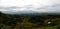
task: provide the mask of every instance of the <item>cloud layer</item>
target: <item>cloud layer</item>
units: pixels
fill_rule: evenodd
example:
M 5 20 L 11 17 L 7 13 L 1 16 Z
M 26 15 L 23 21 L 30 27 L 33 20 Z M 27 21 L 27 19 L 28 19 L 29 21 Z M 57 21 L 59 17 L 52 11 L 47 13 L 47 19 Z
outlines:
M 60 0 L 4 0 L 0 1 L 0 11 L 4 12 L 5 13 L 10 13 L 14 12 L 12 13 L 21 12 L 27 12 L 25 13 L 30 12 L 39 12 L 37 13 L 44 12 L 52 12 L 50 13 L 54 12 L 52 13 L 59 12 L 60 12 Z
M 11 6 L 21 6 L 19 7 L 32 4 L 34 6 L 43 6 L 48 5 L 59 4 L 60 2 L 60 0 L 0 0 L 0 6 L 6 6 L 4 7 L 8 6 L 6 7 Z

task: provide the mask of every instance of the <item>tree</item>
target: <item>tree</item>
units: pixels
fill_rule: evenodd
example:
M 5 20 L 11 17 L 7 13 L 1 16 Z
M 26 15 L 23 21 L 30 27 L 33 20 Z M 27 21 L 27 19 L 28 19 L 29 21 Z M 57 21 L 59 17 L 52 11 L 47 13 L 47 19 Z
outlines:
M 3 12 L 0 12 L 0 17 L 2 13 Z

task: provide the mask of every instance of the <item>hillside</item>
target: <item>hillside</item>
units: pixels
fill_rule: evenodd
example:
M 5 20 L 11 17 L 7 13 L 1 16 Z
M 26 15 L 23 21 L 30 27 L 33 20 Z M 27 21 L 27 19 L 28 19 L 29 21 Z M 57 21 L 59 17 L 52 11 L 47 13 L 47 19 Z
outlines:
M 41 14 L 35 15 L 31 14 L 33 15 L 29 14 L 30 15 L 26 14 L 22 14 L 24 15 L 18 14 L 12 14 L 14 15 L 10 14 L 5 14 L 1 12 L 0 13 L 0 29 L 50 29 L 48 28 L 53 29 L 58 29 L 60 26 L 60 14 L 56 15 L 52 15 L 52 13 L 50 14 L 43 13 Z M 35 14 L 36 14 L 36 13 L 35 12 Z M 50 23 L 49 24 L 49 22 L 50 22 Z

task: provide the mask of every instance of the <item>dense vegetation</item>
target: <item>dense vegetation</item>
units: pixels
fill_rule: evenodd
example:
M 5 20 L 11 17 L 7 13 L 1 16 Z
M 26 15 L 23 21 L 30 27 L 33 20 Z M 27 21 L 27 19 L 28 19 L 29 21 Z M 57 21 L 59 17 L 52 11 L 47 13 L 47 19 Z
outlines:
M 44 15 L 34 16 L 35 15 L 29 16 L 22 16 L 24 15 L 20 16 L 22 15 L 17 15 L 5 14 L 0 12 L 0 29 L 60 29 L 60 15 L 50 15 L 42 16 Z M 50 23 L 49 24 L 49 22 L 50 22 Z

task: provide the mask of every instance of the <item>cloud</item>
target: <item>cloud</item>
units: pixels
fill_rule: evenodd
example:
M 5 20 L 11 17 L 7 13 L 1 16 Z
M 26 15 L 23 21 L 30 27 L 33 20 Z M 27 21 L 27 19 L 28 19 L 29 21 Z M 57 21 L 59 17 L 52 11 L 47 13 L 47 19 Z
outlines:
M 13 6 L 21 6 L 19 7 L 32 4 L 34 7 L 37 6 L 43 6 L 48 5 L 59 4 L 60 2 L 60 0 L 0 0 L 0 6 L 6 6 L 4 7 Z
M 14 11 L 15 8 L 16 10 L 16 7 L 0 7 L 0 11 L 3 12 L 10 12 Z
M 60 0 L 3 0 L 1 1 L 0 2 L 0 11 L 4 12 L 5 13 L 10 13 L 14 12 L 12 13 L 21 12 L 40 12 L 38 13 L 43 12 L 52 12 L 50 13 L 55 12 L 60 12 Z
M 33 13 L 34 12 L 42 13 L 41 12 L 51 13 L 60 12 L 60 4 L 55 4 L 53 5 L 40 7 L 37 7 L 37 8 L 31 5 L 29 5 L 21 7 L 1 7 L 0 10 L 1 11 L 5 13 L 14 13 L 19 12 L 23 13 L 26 12 L 24 13 L 31 12 Z
M 54 4 L 56 5 L 46 6 L 39 8 L 37 8 L 31 11 L 40 12 L 53 12 L 51 13 L 56 12 L 60 12 L 60 4 Z

